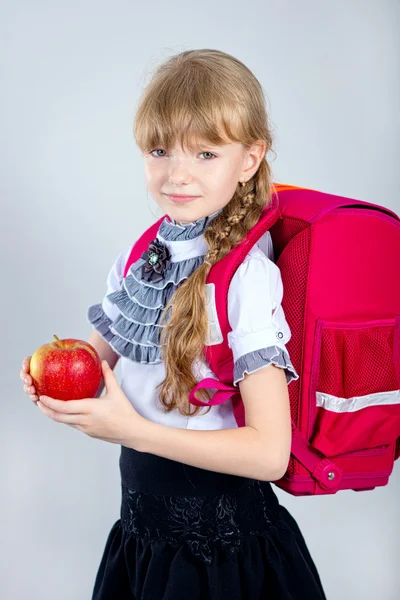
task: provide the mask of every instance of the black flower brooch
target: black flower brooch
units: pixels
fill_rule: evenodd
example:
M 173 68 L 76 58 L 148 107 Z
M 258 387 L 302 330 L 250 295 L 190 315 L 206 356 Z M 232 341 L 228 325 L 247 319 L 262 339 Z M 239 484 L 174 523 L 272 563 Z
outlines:
M 156 238 L 149 245 L 147 251 L 142 254 L 141 258 L 145 259 L 146 261 L 142 268 L 142 279 L 155 283 L 163 279 L 164 270 L 171 268 L 172 264 L 170 260 L 171 255 L 167 247 Z

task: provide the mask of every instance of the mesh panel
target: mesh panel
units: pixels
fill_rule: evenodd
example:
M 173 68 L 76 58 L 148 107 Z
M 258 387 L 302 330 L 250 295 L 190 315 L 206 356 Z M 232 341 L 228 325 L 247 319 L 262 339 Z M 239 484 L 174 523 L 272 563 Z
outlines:
M 294 236 L 304 229 L 308 227 L 308 223 L 298 219 L 288 217 L 279 218 L 276 222 L 270 229 L 271 236 L 273 241 L 275 260 L 276 263 L 279 258 L 281 253 Z
M 386 391 L 392 391 L 398 389 L 398 384 L 394 358 L 394 339 L 395 325 L 388 326 L 379 325 L 361 329 L 336 329 L 327 327 L 322 330 L 321 343 L 321 354 L 319 372 L 318 391 L 344 398 L 348 398 Z
M 283 287 L 284 291 L 282 305 L 292 336 L 286 346 L 293 364 L 300 378 L 291 382 L 289 386 L 289 390 L 291 417 L 295 424 L 298 425 L 298 406 L 300 395 L 300 390 L 302 355 L 302 347 L 308 264 L 311 230 L 307 223 L 286 217 L 278 222 L 270 229 L 274 247 L 282 249 L 276 252 L 276 263 L 281 272 Z M 292 456 L 289 458 L 288 473 L 292 475 L 304 472 L 304 468 L 295 463 Z M 286 246 L 286 239 L 290 241 Z

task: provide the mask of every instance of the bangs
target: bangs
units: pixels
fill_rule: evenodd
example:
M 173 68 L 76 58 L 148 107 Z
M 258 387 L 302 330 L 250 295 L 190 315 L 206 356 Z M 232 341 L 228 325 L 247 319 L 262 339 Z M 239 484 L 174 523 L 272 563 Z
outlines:
M 222 145 L 241 141 L 247 137 L 243 125 L 244 115 L 237 104 L 222 97 L 217 92 L 213 93 L 198 82 L 200 87 L 196 89 L 188 85 L 179 87 L 176 81 L 164 80 L 158 89 L 151 90 L 137 112 L 134 125 L 134 136 L 137 144 L 142 151 L 148 151 L 161 147 L 168 152 L 176 145 L 180 146 L 184 152 L 195 152 L 204 149 L 204 144 Z

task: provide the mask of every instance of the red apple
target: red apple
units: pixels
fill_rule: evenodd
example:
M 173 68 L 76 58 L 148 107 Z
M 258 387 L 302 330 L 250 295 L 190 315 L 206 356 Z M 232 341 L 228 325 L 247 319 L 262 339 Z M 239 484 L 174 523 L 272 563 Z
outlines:
M 95 397 L 102 376 L 101 365 L 101 360 L 95 348 L 89 343 L 82 340 L 70 338 L 61 340 L 54 334 L 55 341 L 40 346 L 33 354 L 30 361 L 30 373 L 38 395 L 47 395 L 56 399 L 67 400 L 89 398 Z

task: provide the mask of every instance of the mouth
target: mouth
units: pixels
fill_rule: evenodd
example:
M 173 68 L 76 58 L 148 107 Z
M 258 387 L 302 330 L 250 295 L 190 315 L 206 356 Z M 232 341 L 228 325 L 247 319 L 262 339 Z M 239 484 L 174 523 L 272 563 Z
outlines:
M 189 202 L 195 199 L 200 196 L 179 195 L 176 195 L 166 194 L 169 199 L 173 202 L 178 203 L 184 203 Z

